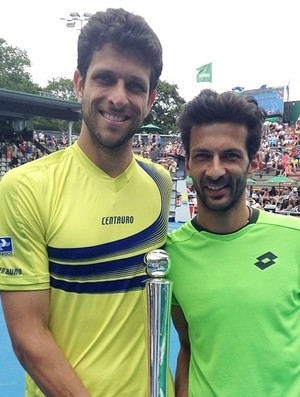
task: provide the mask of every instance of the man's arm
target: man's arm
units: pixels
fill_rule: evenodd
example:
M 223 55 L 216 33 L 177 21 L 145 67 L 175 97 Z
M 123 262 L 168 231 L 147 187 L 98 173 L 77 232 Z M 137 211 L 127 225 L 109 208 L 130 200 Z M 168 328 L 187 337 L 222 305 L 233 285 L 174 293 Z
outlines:
M 189 375 L 190 353 L 190 345 L 188 333 L 188 325 L 180 306 L 172 305 L 172 319 L 176 330 L 177 330 L 179 338 L 180 346 L 177 362 L 176 374 L 175 379 L 175 393 L 176 397 L 188 397 L 188 385 Z
M 28 373 L 34 380 L 44 394 L 48 397 L 90 397 L 89 393 L 76 373 L 64 356 L 52 336 L 48 328 L 50 297 L 50 290 L 36 291 L 1 292 L 1 298 L 7 326 L 11 339 L 14 351 L 21 364 Z

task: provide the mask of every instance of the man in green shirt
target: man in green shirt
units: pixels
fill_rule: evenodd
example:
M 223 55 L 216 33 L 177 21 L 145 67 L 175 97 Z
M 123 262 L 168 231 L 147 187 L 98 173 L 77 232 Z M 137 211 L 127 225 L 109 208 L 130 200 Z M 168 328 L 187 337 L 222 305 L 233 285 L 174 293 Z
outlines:
M 197 194 L 198 215 L 169 236 L 166 247 L 172 264 L 168 278 L 173 281 L 174 291 L 172 314 L 174 323 L 179 335 L 180 345 L 176 375 L 176 397 L 300 397 L 300 248 L 299 239 L 300 223 L 298 219 L 251 208 L 246 205 L 246 180 L 258 170 L 261 129 L 265 114 L 253 98 L 246 98 L 232 92 L 219 94 L 210 90 L 204 90 L 184 108 L 179 120 L 179 126 L 186 154 L 186 167 Z

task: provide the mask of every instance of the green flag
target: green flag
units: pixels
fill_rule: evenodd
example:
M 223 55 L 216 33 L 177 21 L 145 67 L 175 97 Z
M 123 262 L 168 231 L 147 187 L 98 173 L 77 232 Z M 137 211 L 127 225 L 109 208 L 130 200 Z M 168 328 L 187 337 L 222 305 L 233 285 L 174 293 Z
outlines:
M 200 66 L 198 69 L 195 69 L 199 72 L 198 73 L 196 77 L 197 82 L 212 82 L 212 63 L 211 63 Z

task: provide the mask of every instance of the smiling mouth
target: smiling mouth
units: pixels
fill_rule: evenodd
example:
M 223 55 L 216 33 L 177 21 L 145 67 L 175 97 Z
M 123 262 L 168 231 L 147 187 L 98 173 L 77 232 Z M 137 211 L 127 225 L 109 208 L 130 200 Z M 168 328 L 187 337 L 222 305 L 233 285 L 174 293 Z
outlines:
M 227 185 L 223 185 L 217 186 L 213 185 L 215 186 L 206 185 L 206 188 L 213 191 L 218 191 L 223 189 L 227 187 Z
M 205 187 L 207 193 L 207 197 L 209 197 L 212 199 L 221 199 L 224 197 L 228 194 L 228 189 L 229 185 L 228 184 L 216 185 L 210 185 L 206 184 Z
M 100 114 L 106 119 L 110 121 L 118 122 L 122 122 L 128 119 L 128 116 L 112 114 L 107 112 L 101 112 L 100 110 Z

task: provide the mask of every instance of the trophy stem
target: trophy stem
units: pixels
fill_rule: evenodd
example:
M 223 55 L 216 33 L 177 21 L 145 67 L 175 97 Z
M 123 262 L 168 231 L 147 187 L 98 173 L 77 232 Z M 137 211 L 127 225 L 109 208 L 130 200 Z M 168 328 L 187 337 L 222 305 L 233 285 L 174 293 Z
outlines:
M 146 281 L 146 286 L 145 286 L 147 301 L 148 329 L 148 343 L 149 377 L 149 397 L 167 397 L 168 383 L 169 353 L 170 349 L 170 314 L 171 304 L 172 284 L 170 281 L 160 278 L 153 278 Z

